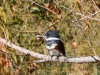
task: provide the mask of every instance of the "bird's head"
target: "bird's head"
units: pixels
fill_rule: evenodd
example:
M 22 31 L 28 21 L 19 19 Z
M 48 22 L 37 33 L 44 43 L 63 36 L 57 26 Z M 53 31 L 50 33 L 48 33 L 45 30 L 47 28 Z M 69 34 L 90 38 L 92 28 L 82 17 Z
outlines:
M 51 30 L 47 32 L 46 31 L 45 35 L 39 35 L 35 37 L 39 38 L 43 38 L 47 40 L 47 39 L 51 38 L 56 39 L 56 38 L 59 39 L 60 37 L 59 33 L 57 33 L 59 32 L 55 30 Z

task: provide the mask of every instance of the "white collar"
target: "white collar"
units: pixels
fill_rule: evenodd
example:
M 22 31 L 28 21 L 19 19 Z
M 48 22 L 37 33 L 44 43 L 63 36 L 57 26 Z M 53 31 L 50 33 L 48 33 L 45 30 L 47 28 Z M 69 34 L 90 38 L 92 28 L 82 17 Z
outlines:
M 46 38 L 46 41 L 51 40 L 60 40 L 60 38 L 49 37 L 51 38 Z

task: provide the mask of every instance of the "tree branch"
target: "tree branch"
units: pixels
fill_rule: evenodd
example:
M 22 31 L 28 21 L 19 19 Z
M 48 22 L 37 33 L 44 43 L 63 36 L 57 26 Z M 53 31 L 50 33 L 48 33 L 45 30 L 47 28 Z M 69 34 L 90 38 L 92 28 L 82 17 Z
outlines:
M 21 52 L 22 53 L 29 54 L 34 57 L 37 58 L 44 59 L 38 62 L 42 62 L 50 61 L 59 62 L 66 62 L 71 63 L 75 62 L 76 63 L 89 62 L 98 62 L 100 59 L 100 57 L 98 56 L 94 56 L 80 57 L 59 57 L 59 59 L 55 58 L 51 58 L 51 56 L 40 54 L 29 50 L 22 47 L 21 47 L 9 42 L 6 40 L 2 38 L 0 38 L 0 42 L 16 50 L 17 51 Z M 35 61 L 33 62 L 37 62 L 39 61 Z

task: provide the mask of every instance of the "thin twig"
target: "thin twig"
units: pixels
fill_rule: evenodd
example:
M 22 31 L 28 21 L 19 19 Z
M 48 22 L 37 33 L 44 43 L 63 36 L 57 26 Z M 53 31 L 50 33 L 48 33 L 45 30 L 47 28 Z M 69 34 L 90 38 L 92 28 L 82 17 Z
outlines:
M 88 40 L 85 34 L 79 21 L 77 19 L 77 23 L 83 34 L 88 43 L 92 49 L 92 50 L 96 57 L 97 55 L 97 54 L 93 47 L 92 46 L 91 41 L 90 43 L 90 39 Z M 75 18 L 76 20 L 76 17 Z
M 93 16 L 97 14 L 100 13 L 100 10 L 98 10 L 98 11 L 90 15 Z
M 47 61 L 44 59 L 40 60 L 35 60 L 31 61 L 34 63 L 42 63 Z
M 74 11 L 62 5 L 59 5 L 62 7 L 68 10 L 73 12 L 77 15 L 79 15 L 83 17 L 85 17 L 78 20 L 83 20 L 87 18 L 98 21 L 100 22 L 100 19 L 96 18 L 93 18 L 89 16 L 84 15 L 80 13 Z M 90 15 L 92 16 L 99 13 L 100 11 L 97 12 L 93 14 Z M 77 22 L 75 21 L 77 20 L 73 21 L 71 22 Z
M 3 21 L 0 21 L 1 25 L 2 23 L 1 28 L 4 34 L 4 36 L 7 40 L 7 34 L 6 36 L 5 28 L 2 22 Z
M 100 10 L 94 0 L 92 0 L 92 1 L 96 8 L 100 11 Z
M 100 22 L 100 19 L 96 18 L 93 18 L 89 16 L 84 15 L 80 13 L 74 13 L 77 15 L 83 16 L 85 18 L 92 19 L 90 20 L 95 20 Z

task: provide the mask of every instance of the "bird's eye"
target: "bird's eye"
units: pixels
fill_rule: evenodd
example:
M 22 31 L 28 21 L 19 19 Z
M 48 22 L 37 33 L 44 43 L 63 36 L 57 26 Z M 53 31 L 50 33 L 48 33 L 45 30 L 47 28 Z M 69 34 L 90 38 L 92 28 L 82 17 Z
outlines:
M 45 36 L 49 35 L 47 34 L 46 32 Z

